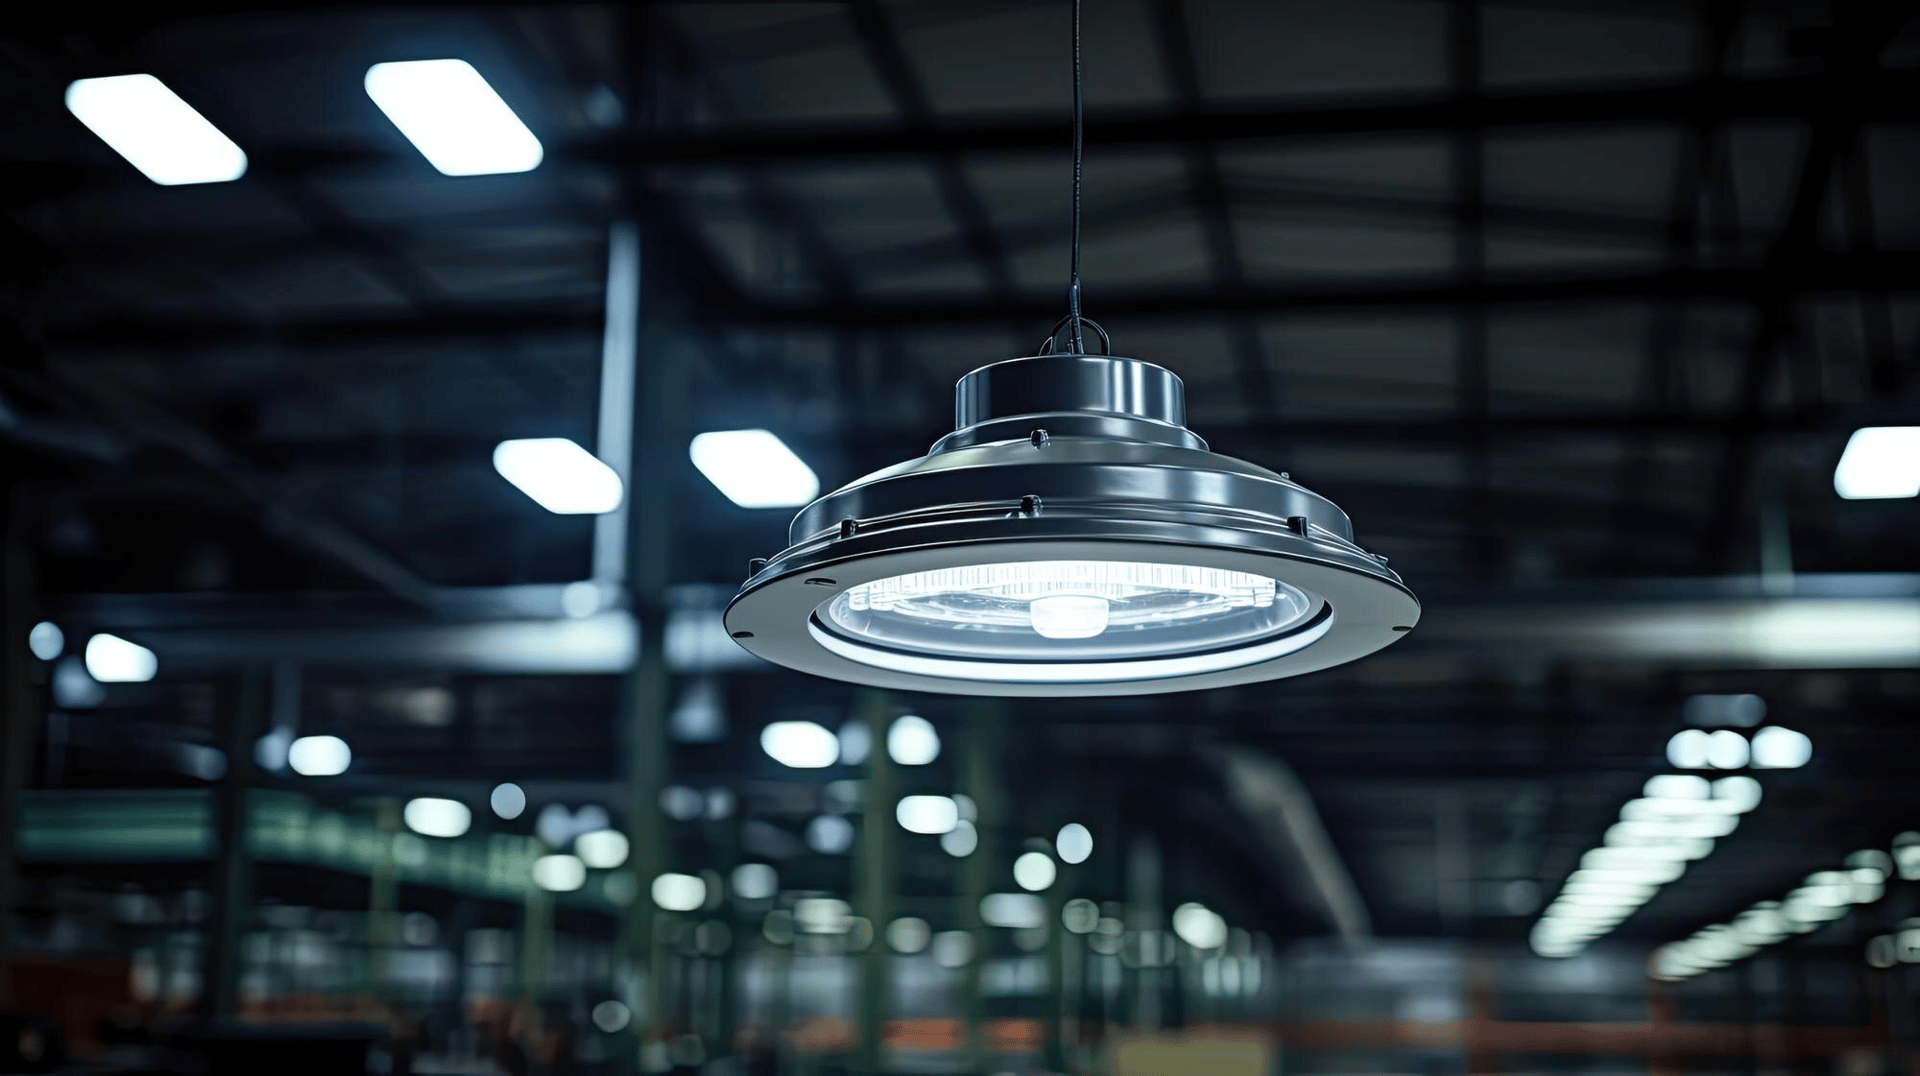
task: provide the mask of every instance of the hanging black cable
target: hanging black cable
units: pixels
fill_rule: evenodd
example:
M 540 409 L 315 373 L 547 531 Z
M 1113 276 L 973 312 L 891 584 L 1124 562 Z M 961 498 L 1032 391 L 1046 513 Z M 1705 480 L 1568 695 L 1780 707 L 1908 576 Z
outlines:
M 1083 141 L 1083 108 L 1081 34 L 1081 0 L 1072 0 L 1072 144 L 1071 253 L 1069 299 L 1072 351 L 1076 354 L 1085 354 L 1082 336 L 1080 264 L 1082 201 Z

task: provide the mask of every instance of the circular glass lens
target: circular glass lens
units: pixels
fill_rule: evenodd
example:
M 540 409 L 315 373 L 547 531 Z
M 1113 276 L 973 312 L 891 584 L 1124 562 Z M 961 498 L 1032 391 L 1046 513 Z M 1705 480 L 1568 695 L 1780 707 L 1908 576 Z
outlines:
M 1283 635 L 1313 619 L 1324 603 L 1318 597 L 1267 576 L 1193 566 L 1112 561 L 1034 561 L 950 568 L 891 577 L 852 587 L 826 604 L 817 614 L 828 631 L 861 644 L 926 655 L 1005 662 L 1077 662 L 1126 661 L 1233 648 Z

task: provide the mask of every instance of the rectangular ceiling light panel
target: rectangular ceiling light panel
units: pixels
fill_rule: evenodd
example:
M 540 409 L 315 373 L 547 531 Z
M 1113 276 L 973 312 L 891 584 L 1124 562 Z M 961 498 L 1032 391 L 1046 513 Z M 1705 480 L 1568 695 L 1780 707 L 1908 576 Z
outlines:
M 624 487 L 618 475 L 607 465 L 573 441 L 563 438 L 537 438 L 502 441 L 494 450 L 493 465 L 504 478 L 544 508 L 557 514 L 602 514 L 616 510 L 622 502 Z
M 67 87 L 65 105 L 91 131 L 152 181 L 165 186 L 223 182 L 239 179 L 247 170 L 247 157 L 241 148 L 152 74 L 147 73 L 77 80 Z
M 474 67 L 462 59 L 379 63 L 368 70 L 363 84 L 374 103 L 440 173 L 461 176 L 526 172 L 538 166 L 544 157 L 541 143 Z
M 1910 498 L 1920 496 L 1920 426 L 1908 427 L 1868 427 L 1857 430 L 1851 437 L 1835 470 L 1834 489 L 1844 499 Z
M 748 508 L 793 507 L 809 503 L 818 495 L 820 486 L 816 474 L 775 435 L 765 429 L 702 432 L 691 441 L 690 457 L 701 473 L 735 504 Z

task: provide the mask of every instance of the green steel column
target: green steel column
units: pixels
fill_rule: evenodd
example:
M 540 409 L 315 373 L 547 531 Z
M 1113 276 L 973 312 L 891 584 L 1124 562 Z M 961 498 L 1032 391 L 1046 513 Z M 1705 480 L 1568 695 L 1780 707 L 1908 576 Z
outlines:
M 552 940 L 554 925 L 552 893 L 530 884 L 526 891 L 523 912 L 521 961 L 519 983 L 526 1044 L 530 1049 L 536 1042 L 542 1026 L 541 1003 L 546 989 L 551 961 Z
M 862 691 L 856 711 L 871 735 L 860 848 L 857 863 L 856 911 L 872 923 L 872 941 L 861 958 L 857 1042 L 854 1072 L 879 1074 L 889 975 L 889 954 L 885 936 L 892 917 L 891 908 L 896 875 L 897 825 L 895 819 L 896 794 L 893 764 L 886 744 L 888 725 L 893 716 L 887 694 L 879 691 Z
M 636 310 L 637 355 L 633 458 L 629 488 L 626 582 L 640 638 L 636 668 L 624 679 L 620 705 L 628 788 L 625 815 L 632 847 L 628 867 L 634 877 L 634 899 L 622 928 L 635 972 L 646 980 L 644 1011 L 636 1022 L 639 1040 L 619 1057 L 619 1071 L 632 1071 L 640 1043 L 661 1038 L 667 1022 L 670 955 L 661 952 L 656 910 L 650 896 L 652 880 L 666 868 L 666 833 L 658 802 L 667 777 L 666 721 L 671 687 L 665 652 L 668 586 L 671 578 L 674 494 L 678 477 L 687 469 L 685 423 L 688 372 L 682 354 Z M 641 277 L 637 262 L 625 285 L 639 289 Z
M 973 953 L 963 970 L 961 1006 L 964 1019 L 963 1064 L 967 1072 L 985 1072 L 989 1059 L 981 969 L 989 944 L 989 932 L 981 917 L 980 905 L 996 878 L 998 836 L 1004 812 L 996 776 L 997 750 L 1003 705 L 993 700 L 979 700 L 968 708 L 960 757 L 960 783 L 976 806 L 977 848 L 962 861 L 958 922 L 972 937 Z
M 36 730 L 41 719 L 40 694 L 34 683 L 33 658 L 28 648 L 28 635 L 37 618 L 37 590 L 30 547 L 26 539 L 23 515 L 26 500 L 17 489 L 9 500 L 0 567 L 0 1005 L 27 1000 L 12 997 L 10 967 L 12 924 L 19 895 L 14 848 L 19 822 L 19 792 L 27 783 Z
M 392 956 L 399 946 L 398 878 L 395 844 L 402 831 L 401 802 L 394 797 L 383 797 L 376 803 L 375 828 L 379 846 L 369 876 L 368 921 L 368 973 L 370 994 L 376 998 L 385 998 L 392 992 Z
M 1059 872 L 1054 885 L 1045 893 L 1047 939 L 1044 955 L 1048 973 L 1047 1001 L 1043 1017 L 1043 1065 L 1049 1072 L 1062 1072 L 1066 1069 L 1062 1035 L 1062 1016 L 1066 1003 L 1065 981 L 1065 931 L 1062 914 L 1064 903 L 1071 888 L 1076 869 L 1058 860 Z
M 251 668 L 243 671 L 233 691 L 224 742 L 228 770 L 215 790 L 214 822 L 216 847 L 212 892 L 214 899 L 203 956 L 202 989 L 198 1005 L 200 1016 L 208 1019 L 230 1017 L 238 1013 L 241 949 L 251 914 L 253 895 L 251 862 L 247 845 L 248 794 L 254 768 L 253 745 L 265 729 L 267 678 L 265 669 Z

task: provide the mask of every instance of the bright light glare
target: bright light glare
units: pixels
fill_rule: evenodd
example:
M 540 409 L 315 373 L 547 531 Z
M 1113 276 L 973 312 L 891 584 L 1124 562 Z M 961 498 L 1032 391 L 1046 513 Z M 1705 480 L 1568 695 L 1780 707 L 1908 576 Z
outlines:
M 1762 793 L 1761 785 L 1756 779 L 1747 776 L 1732 776 L 1713 781 L 1714 803 L 1721 805 L 1723 809 L 1735 814 L 1743 814 L 1756 808 L 1761 801 Z
M 792 507 L 807 504 L 819 494 L 819 482 L 815 473 L 772 432 L 762 429 L 703 432 L 693 438 L 688 451 L 696 468 L 734 504 L 747 508 Z
M 510 820 L 518 817 L 526 810 L 527 798 L 525 793 L 518 784 L 504 783 L 495 787 L 489 797 L 490 807 L 499 818 Z
M 839 758 L 839 738 L 822 726 L 810 721 L 777 721 L 765 726 L 759 740 L 766 754 L 783 765 L 798 769 L 816 769 L 833 765 Z
M 544 157 L 541 143 L 471 64 L 458 58 L 373 64 L 363 82 L 369 97 L 436 170 L 448 176 L 462 176 L 525 172 L 539 165 Z
M 1667 749 L 1667 758 L 1673 766 L 1683 769 L 1697 769 L 1706 768 L 1708 764 L 1710 739 L 1708 733 L 1698 729 L 1688 729 L 1677 733 L 1670 739 Z
M 806 831 L 806 839 L 810 848 L 821 854 L 834 855 L 846 853 L 851 846 L 854 836 L 852 824 L 844 817 L 829 814 L 818 816 L 811 820 Z
M 1197 903 L 1182 904 L 1173 912 L 1172 921 L 1174 931 L 1183 941 L 1197 949 L 1214 949 L 1224 944 L 1229 933 L 1224 919 L 1217 914 Z
M 603 514 L 618 509 L 624 495 L 621 480 L 613 470 L 575 442 L 565 438 L 532 438 L 503 441 L 494 448 L 493 463 L 498 473 L 542 507 L 555 514 Z
M 1657 775 L 1647 780 L 1642 792 L 1648 798 L 1690 800 L 1707 800 L 1711 794 L 1710 784 L 1705 778 L 1695 775 Z
M 982 898 L 980 908 L 982 921 L 990 926 L 1017 929 L 1028 929 L 1043 925 L 1046 921 L 1045 902 L 1040 898 L 1027 893 L 994 893 Z
M 1769 726 L 1759 730 L 1752 739 L 1752 764 L 1756 768 L 1790 769 L 1805 766 L 1810 760 L 1812 752 L 1811 740 L 1805 734 L 1779 726 Z
M 920 953 L 925 950 L 931 939 L 931 931 L 929 925 L 925 920 L 914 917 L 904 917 L 895 920 L 887 926 L 886 936 L 889 944 L 896 952 L 909 955 Z
M 732 890 L 737 897 L 747 900 L 762 900 L 772 897 L 778 889 L 778 877 L 774 867 L 763 863 L 746 863 L 736 867 L 732 873 Z
M 978 836 L 976 828 L 971 821 L 962 820 L 949 832 L 942 836 L 940 841 L 943 851 L 956 858 L 961 858 L 972 854 L 978 846 Z
M 246 153 L 157 78 L 147 73 L 77 80 L 66 88 L 65 105 L 80 121 L 149 179 L 162 186 L 222 182 L 238 179 L 247 171 Z
M 1088 860 L 1093 849 L 1093 838 L 1087 827 L 1079 823 L 1069 823 L 1061 828 L 1056 836 L 1055 847 L 1061 860 L 1069 864 L 1078 864 Z
M 943 796 L 923 795 L 914 795 L 902 798 L 896 806 L 896 818 L 900 825 L 909 832 L 933 835 L 941 835 L 952 831 L 959 822 L 958 807 L 951 798 Z
M 1042 891 L 1052 885 L 1057 875 L 1056 867 L 1051 857 L 1039 852 L 1027 852 L 1017 858 L 1013 868 L 1014 879 L 1022 888 L 1032 892 Z
M 97 681 L 102 683 L 151 681 L 157 673 L 157 658 L 151 650 L 116 636 L 102 633 L 92 636 L 85 647 L 85 662 L 88 673 Z
M 591 1011 L 591 1018 L 596 1028 L 608 1034 L 616 1033 L 626 1028 L 631 1021 L 631 1012 L 627 1006 L 620 1001 L 609 999 L 598 1002 Z
M 333 776 L 344 772 L 351 763 L 351 750 L 344 740 L 330 735 L 300 737 L 294 740 L 288 750 L 287 764 L 294 772 L 303 776 Z
M 651 894 L 656 905 L 667 911 L 691 911 L 702 907 L 706 900 L 706 884 L 700 876 L 677 873 L 663 873 L 654 879 L 651 886 Z
M 941 741 L 931 723 L 916 715 L 906 715 L 895 720 L 889 729 L 887 740 L 888 752 L 894 762 L 901 765 L 926 765 L 938 758 Z
M 617 867 L 626 861 L 629 853 L 629 841 L 625 835 L 613 829 L 602 829 L 582 834 L 575 839 L 574 851 L 586 866 L 597 869 L 609 869 Z
M 403 819 L 408 828 L 424 836 L 447 838 L 455 838 L 467 833 L 471 823 L 471 810 L 463 803 L 452 799 L 424 797 L 410 800 L 403 809 Z
M 540 888 L 556 892 L 569 892 L 579 889 L 584 883 L 586 875 L 585 865 L 579 858 L 568 854 L 555 854 L 543 856 L 535 860 L 531 869 L 532 880 Z
M 29 633 L 29 648 L 35 657 L 43 661 L 52 661 L 61 656 L 65 647 L 64 633 L 55 623 L 43 621 L 35 625 Z
M 1036 597 L 1029 602 L 1029 614 L 1034 631 L 1043 637 L 1057 639 L 1076 639 L 1091 638 L 1102 634 L 1107 628 L 1110 605 L 1106 598 L 1095 596 L 1061 594 Z
M 1844 499 L 1910 498 L 1920 496 L 1920 427 L 1866 427 L 1858 430 L 1851 436 L 1834 473 L 1834 489 Z
M 1750 755 L 1748 740 L 1739 733 L 1725 728 L 1709 734 L 1707 740 L 1707 762 L 1717 769 L 1738 769 L 1747 765 Z

